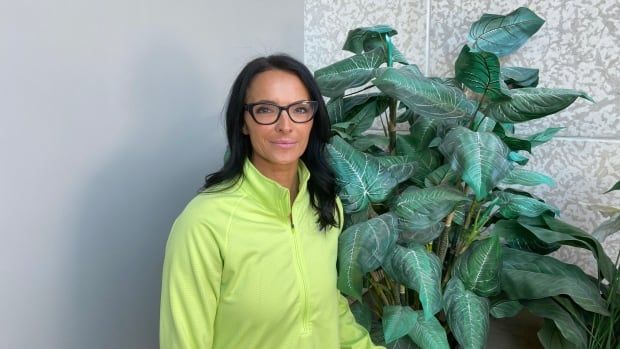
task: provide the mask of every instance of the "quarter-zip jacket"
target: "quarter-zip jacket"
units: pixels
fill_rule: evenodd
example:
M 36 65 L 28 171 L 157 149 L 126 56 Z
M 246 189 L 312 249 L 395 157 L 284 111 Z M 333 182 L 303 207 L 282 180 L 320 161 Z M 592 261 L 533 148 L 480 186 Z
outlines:
M 319 231 L 316 212 L 311 206 L 306 184 L 311 174 L 300 160 L 298 168 L 299 188 L 297 197 L 291 207 L 289 190 L 261 174 L 249 161 L 245 161 L 243 178 L 232 187 L 219 192 L 201 193 L 190 202 L 174 223 L 167 243 L 163 274 L 160 319 L 160 349 L 328 349 L 347 348 L 354 349 L 383 348 L 373 345 L 366 330 L 356 322 L 345 299 L 336 288 L 336 261 L 338 237 L 342 227 Z M 342 215 L 342 204 L 338 201 L 338 209 Z

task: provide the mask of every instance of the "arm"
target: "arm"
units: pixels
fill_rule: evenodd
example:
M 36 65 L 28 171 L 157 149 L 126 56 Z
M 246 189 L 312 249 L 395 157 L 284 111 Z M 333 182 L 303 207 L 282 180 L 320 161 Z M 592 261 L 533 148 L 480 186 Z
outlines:
M 167 243 L 162 282 L 160 317 L 160 349 L 211 349 L 213 342 L 213 328 L 219 294 L 222 266 L 222 261 L 219 248 L 212 230 L 190 214 L 184 211 L 174 224 Z

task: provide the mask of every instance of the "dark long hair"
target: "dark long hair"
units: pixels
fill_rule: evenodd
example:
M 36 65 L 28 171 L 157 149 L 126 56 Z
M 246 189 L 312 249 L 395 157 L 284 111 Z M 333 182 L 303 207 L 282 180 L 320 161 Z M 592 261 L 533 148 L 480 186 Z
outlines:
M 310 196 L 311 205 L 318 213 L 317 222 L 322 230 L 330 226 L 338 226 L 335 218 L 336 204 L 335 177 L 325 158 L 325 146 L 330 136 L 330 122 L 324 102 L 318 86 L 314 79 L 312 74 L 304 64 L 287 55 L 279 54 L 257 58 L 249 62 L 241 71 L 235 80 L 230 92 L 226 109 L 226 130 L 229 154 L 222 168 L 218 171 L 206 176 L 202 190 L 221 190 L 233 185 L 243 178 L 243 168 L 245 160 L 251 158 L 252 148 L 249 137 L 242 133 L 244 111 L 243 107 L 248 87 L 257 74 L 270 70 L 280 70 L 292 73 L 298 76 L 309 92 L 311 100 L 318 101 L 318 106 L 310 133 L 307 147 L 301 158 L 309 170 L 311 175 L 307 186 Z M 223 183 L 223 187 L 217 185 Z

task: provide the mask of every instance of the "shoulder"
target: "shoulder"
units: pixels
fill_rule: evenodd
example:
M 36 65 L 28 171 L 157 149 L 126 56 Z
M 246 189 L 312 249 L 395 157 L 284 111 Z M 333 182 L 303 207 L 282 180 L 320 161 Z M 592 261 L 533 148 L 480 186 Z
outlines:
M 177 219 L 177 221 L 199 223 L 210 225 L 216 224 L 218 220 L 231 214 L 239 201 L 246 196 L 241 190 L 228 190 L 219 192 L 202 192 L 196 195 L 186 206 Z
M 241 191 L 223 191 L 225 192 L 207 193 L 200 193 L 193 198 L 186 206 L 174 222 L 168 241 L 206 240 L 215 240 L 221 242 L 225 240 L 228 224 L 238 204 L 245 196 Z

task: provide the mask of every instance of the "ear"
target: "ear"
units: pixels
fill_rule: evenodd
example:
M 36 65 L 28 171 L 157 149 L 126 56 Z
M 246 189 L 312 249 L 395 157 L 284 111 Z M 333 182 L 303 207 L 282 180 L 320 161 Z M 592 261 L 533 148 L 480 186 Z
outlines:
M 246 124 L 244 123 L 241 130 L 242 132 L 242 134 L 247 135 L 249 134 L 247 130 Z

